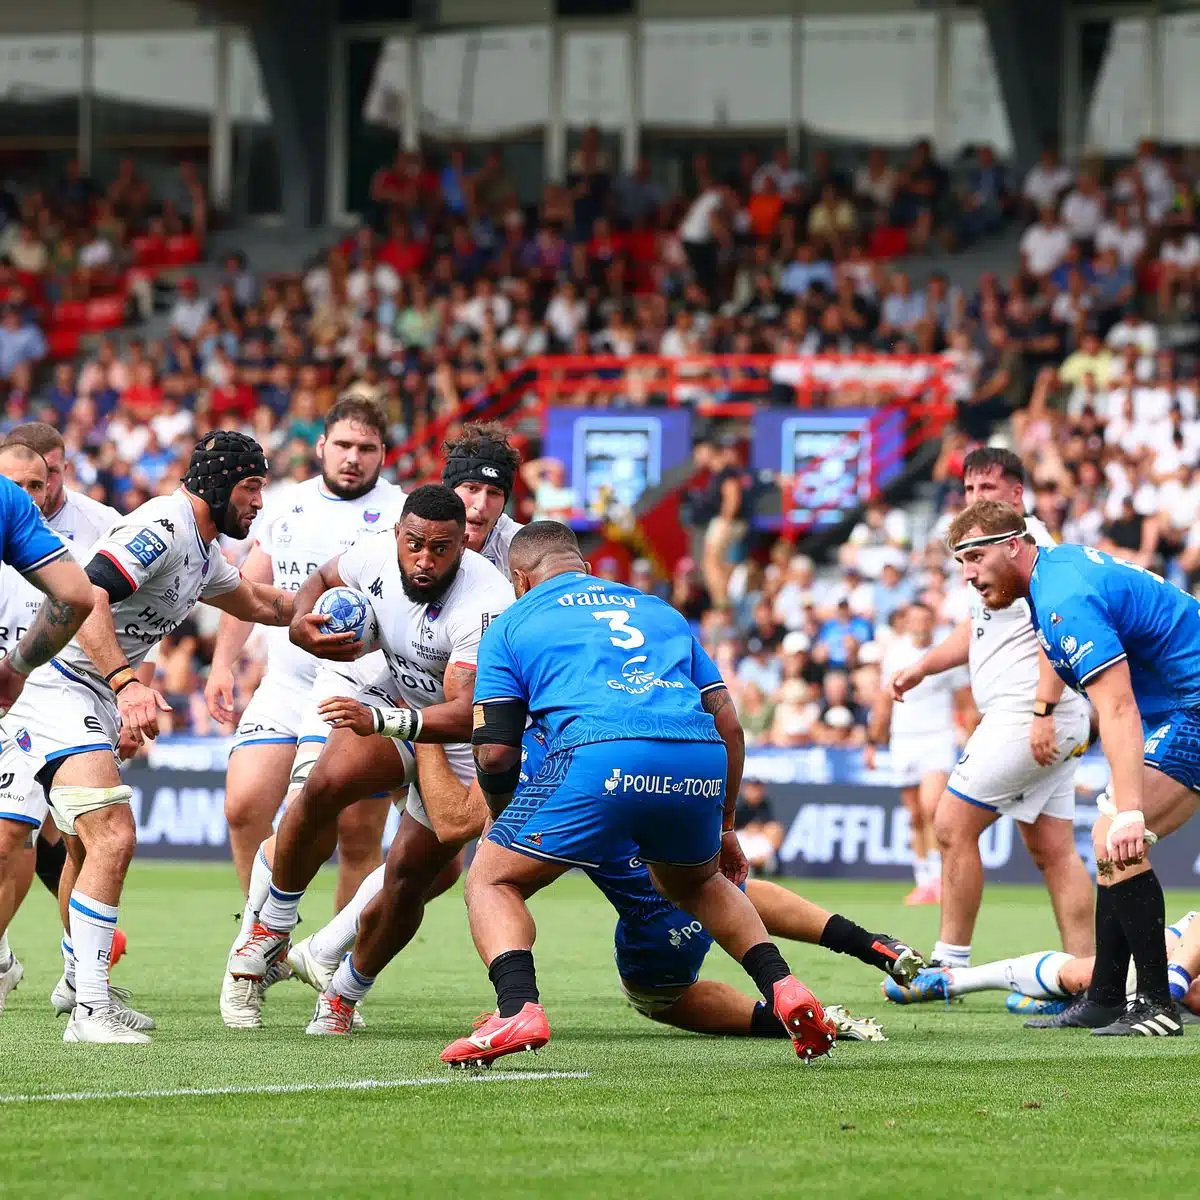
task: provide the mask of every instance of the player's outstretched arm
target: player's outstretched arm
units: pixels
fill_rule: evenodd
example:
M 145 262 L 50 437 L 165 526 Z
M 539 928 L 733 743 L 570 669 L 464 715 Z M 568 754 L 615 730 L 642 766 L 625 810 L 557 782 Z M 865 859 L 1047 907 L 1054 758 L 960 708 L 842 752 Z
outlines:
M 744 768 L 745 756 L 745 738 L 732 698 L 727 688 L 714 686 L 701 694 L 703 708 L 712 715 L 718 733 L 725 745 L 727 756 L 727 773 L 720 856 L 720 870 L 736 885 L 741 886 L 748 876 L 749 864 L 734 831 L 734 820 Z
M 914 664 L 896 673 L 888 685 L 893 700 L 901 700 L 904 694 L 930 675 L 936 675 L 968 663 L 971 634 L 970 621 L 963 621 L 942 642 L 934 646 Z
M 1145 852 L 1144 838 L 1145 826 L 1142 810 L 1143 760 L 1144 734 L 1127 662 L 1123 659 L 1105 669 L 1086 684 L 1086 691 L 1098 714 L 1101 744 L 1110 768 L 1111 782 L 1110 795 L 1118 813 L 1108 834 L 1108 847 L 1113 863 L 1098 865 L 1098 870 L 1111 874 L 1114 863 L 1118 868 L 1141 860 Z
M 226 611 L 220 620 L 213 655 L 213 659 L 205 689 L 205 697 L 210 713 L 219 723 L 230 724 L 235 720 L 233 670 L 253 628 L 253 622 L 241 620 Z M 270 584 L 273 580 L 273 570 L 270 558 L 256 542 L 248 554 L 242 569 L 243 578 L 255 583 Z
M 293 596 L 271 585 L 244 579 L 231 591 L 204 601 L 243 622 L 273 626 L 290 626 L 293 616 Z
M 350 661 L 358 656 L 358 648 L 354 633 L 326 634 L 320 631 L 330 618 L 314 614 L 313 610 L 320 596 L 327 590 L 345 585 L 339 572 L 340 555 L 325 563 L 312 573 L 292 598 L 292 614 L 289 631 L 290 640 L 299 647 L 316 656 L 336 661 Z
M 83 571 L 72 559 L 62 557 L 26 575 L 47 597 L 35 616 L 31 625 L 12 652 L 0 664 L 0 716 L 5 714 L 20 695 L 26 678 L 33 670 L 49 661 L 75 634 L 90 611 L 93 602 L 91 585 Z
M 442 745 L 417 743 L 414 747 L 421 798 L 439 841 L 448 844 L 467 841 L 481 834 L 487 815 L 487 806 L 477 785 L 468 788 L 457 779 Z

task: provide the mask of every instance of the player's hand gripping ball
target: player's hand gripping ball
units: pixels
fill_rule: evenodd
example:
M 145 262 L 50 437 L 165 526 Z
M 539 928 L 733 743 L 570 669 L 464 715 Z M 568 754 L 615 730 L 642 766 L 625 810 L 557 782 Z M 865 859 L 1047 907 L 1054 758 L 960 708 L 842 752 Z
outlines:
M 337 587 L 323 593 L 314 607 L 314 614 L 327 618 L 321 627 L 321 633 L 333 635 L 350 633 L 354 634 L 357 653 L 354 657 L 362 657 L 378 648 L 380 639 L 378 622 L 369 597 L 362 593 L 347 587 Z

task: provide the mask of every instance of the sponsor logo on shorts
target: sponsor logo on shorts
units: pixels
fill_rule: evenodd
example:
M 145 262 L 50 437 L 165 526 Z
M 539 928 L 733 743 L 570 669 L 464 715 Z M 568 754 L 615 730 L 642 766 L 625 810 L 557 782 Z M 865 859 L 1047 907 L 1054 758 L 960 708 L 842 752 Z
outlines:
M 686 941 L 690 941 L 692 937 L 703 934 L 703 927 L 699 921 L 694 920 L 688 924 L 679 928 L 673 927 L 669 929 L 669 941 L 672 948 L 678 948 Z
M 712 778 L 678 777 L 670 775 L 638 774 L 625 773 L 619 768 L 613 768 L 604 782 L 605 793 L 611 795 L 619 791 L 623 794 L 666 795 L 672 794 L 710 798 L 722 795 L 725 782 L 723 778 Z
M 1144 744 L 1144 754 L 1149 755 L 1154 754 L 1158 751 L 1161 741 L 1169 735 L 1171 731 L 1171 724 L 1165 724 L 1154 730 Z

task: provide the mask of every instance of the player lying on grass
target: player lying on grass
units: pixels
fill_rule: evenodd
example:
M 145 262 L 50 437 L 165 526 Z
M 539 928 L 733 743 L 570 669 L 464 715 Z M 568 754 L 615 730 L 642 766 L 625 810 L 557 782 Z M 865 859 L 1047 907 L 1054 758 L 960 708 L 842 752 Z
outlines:
M 904 985 L 888 979 L 881 986 L 885 998 L 901 1005 L 952 999 L 979 991 L 1009 991 L 1009 1009 L 1015 1012 L 1052 1014 L 1062 1007 L 1062 1002 L 1084 992 L 1091 983 L 1095 961 L 1094 956 L 1076 957 L 1058 951 L 1042 951 L 1013 958 L 1001 959 L 975 967 L 946 969 L 932 968 L 922 970 L 911 984 Z M 1191 911 L 1167 928 L 1165 939 L 1171 998 L 1200 1016 L 1200 923 L 1197 911 Z M 1127 996 L 1137 995 L 1136 971 L 1131 963 L 1126 983 Z M 1042 1027 L 1039 1021 L 1030 1021 L 1029 1027 Z
M 713 1034 L 782 1037 L 787 1034 L 768 1006 L 724 983 L 698 980 L 699 971 L 714 941 L 694 919 L 656 893 L 647 868 L 632 845 L 588 874 L 618 913 L 614 953 L 622 990 L 634 1008 L 647 1017 L 682 1029 Z M 849 954 L 904 983 L 912 981 L 923 962 L 917 953 L 889 935 L 872 933 L 840 914 L 832 914 L 782 886 L 764 880 L 749 880 L 745 889 L 770 935 Z M 324 994 L 326 1002 L 318 1010 L 333 1016 L 310 1023 L 310 1033 L 339 1034 L 351 1032 L 353 1000 L 339 993 L 333 981 L 338 964 L 354 943 L 339 934 L 336 920 L 293 948 L 290 958 L 297 977 Z M 440 745 L 414 746 L 426 806 L 434 813 L 443 806 L 461 811 L 468 791 L 457 779 Z M 546 739 L 531 729 L 523 738 L 522 788 L 539 772 L 546 753 Z M 844 1011 L 833 1014 L 839 1038 L 870 1041 L 879 1035 L 873 1022 L 844 1017 Z M 477 788 L 469 801 L 482 826 L 486 808 Z

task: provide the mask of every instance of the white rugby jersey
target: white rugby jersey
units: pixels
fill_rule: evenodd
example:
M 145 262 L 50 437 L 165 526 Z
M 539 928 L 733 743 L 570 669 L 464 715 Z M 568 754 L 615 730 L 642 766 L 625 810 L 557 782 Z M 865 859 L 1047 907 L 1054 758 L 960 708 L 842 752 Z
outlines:
M 137 668 L 155 646 L 187 617 L 198 601 L 223 595 L 237 588 L 242 576 L 221 554 L 217 538 L 206 545 L 201 539 L 192 506 L 182 488 L 167 496 L 155 497 L 118 522 L 95 545 L 89 559 L 102 554 L 135 587 L 131 595 L 110 605 L 117 642 L 131 666 Z M 65 674 L 88 682 L 103 681 L 99 671 L 74 639 L 53 660 Z
M 905 694 L 903 701 L 892 705 L 890 738 L 892 745 L 912 738 L 953 736 L 954 730 L 953 699 L 955 692 L 969 683 L 966 673 L 959 667 L 939 674 L 927 676 L 922 682 Z M 919 648 L 907 637 L 897 637 L 890 644 L 884 657 L 881 675 L 885 685 L 897 673 L 915 664 L 927 652 L 928 647 Z
M 501 572 L 503 576 L 511 581 L 511 572 L 509 562 L 509 549 L 514 536 L 524 526 L 511 518 L 502 512 L 479 553 Z
M 108 528 L 120 520 L 120 514 L 114 509 L 78 492 L 65 489 L 63 503 L 52 517 L 47 518 L 48 526 L 63 539 L 76 561 L 86 562 L 92 546 Z M 25 633 L 46 597 L 42 592 L 11 566 L 5 564 L 0 567 L 0 658 L 6 657 Z
M 971 633 L 969 652 L 969 667 L 973 697 L 981 713 L 992 711 L 1031 714 L 1038 684 L 1038 645 L 1027 600 L 1021 597 L 1006 609 L 988 610 L 976 588 L 968 586 Z M 1055 543 L 1043 522 L 1032 516 L 1026 516 L 1026 527 L 1038 546 L 1052 547 Z M 1084 706 L 1087 702 L 1075 692 L 1065 689 L 1060 703 L 1065 706 Z
M 371 491 L 351 501 L 328 495 L 320 476 L 301 482 L 275 489 L 257 517 L 250 535 L 271 559 L 274 586 L 286 591 L 297 591 L 315 570 L 351 547 L 362 534 L 393 527 L 400 516 L 406 494 L 395 485 L 380 479 Z M 306 686 L 314 681 L 320 660 L 291 643 L 287 628 L 267 628 L 267 671 Z M 376 659 L 375 670 L 383 665 Z
M 393 526 L 377 535 L 366 535 L 340 557 L 338 573 L 346 585 L 370 595 L 379 624 L 382 649 L 394 686 L 406 704 L 417 709 L 444 702 L 443 677 L 448 664 L 476 665 L 480 639 L 491 620 L 515 601 L 513 589 L 505 577 L 480 554 L 465 549 L 455 581 L 436 605 L 411 601 L 403 591 Z

